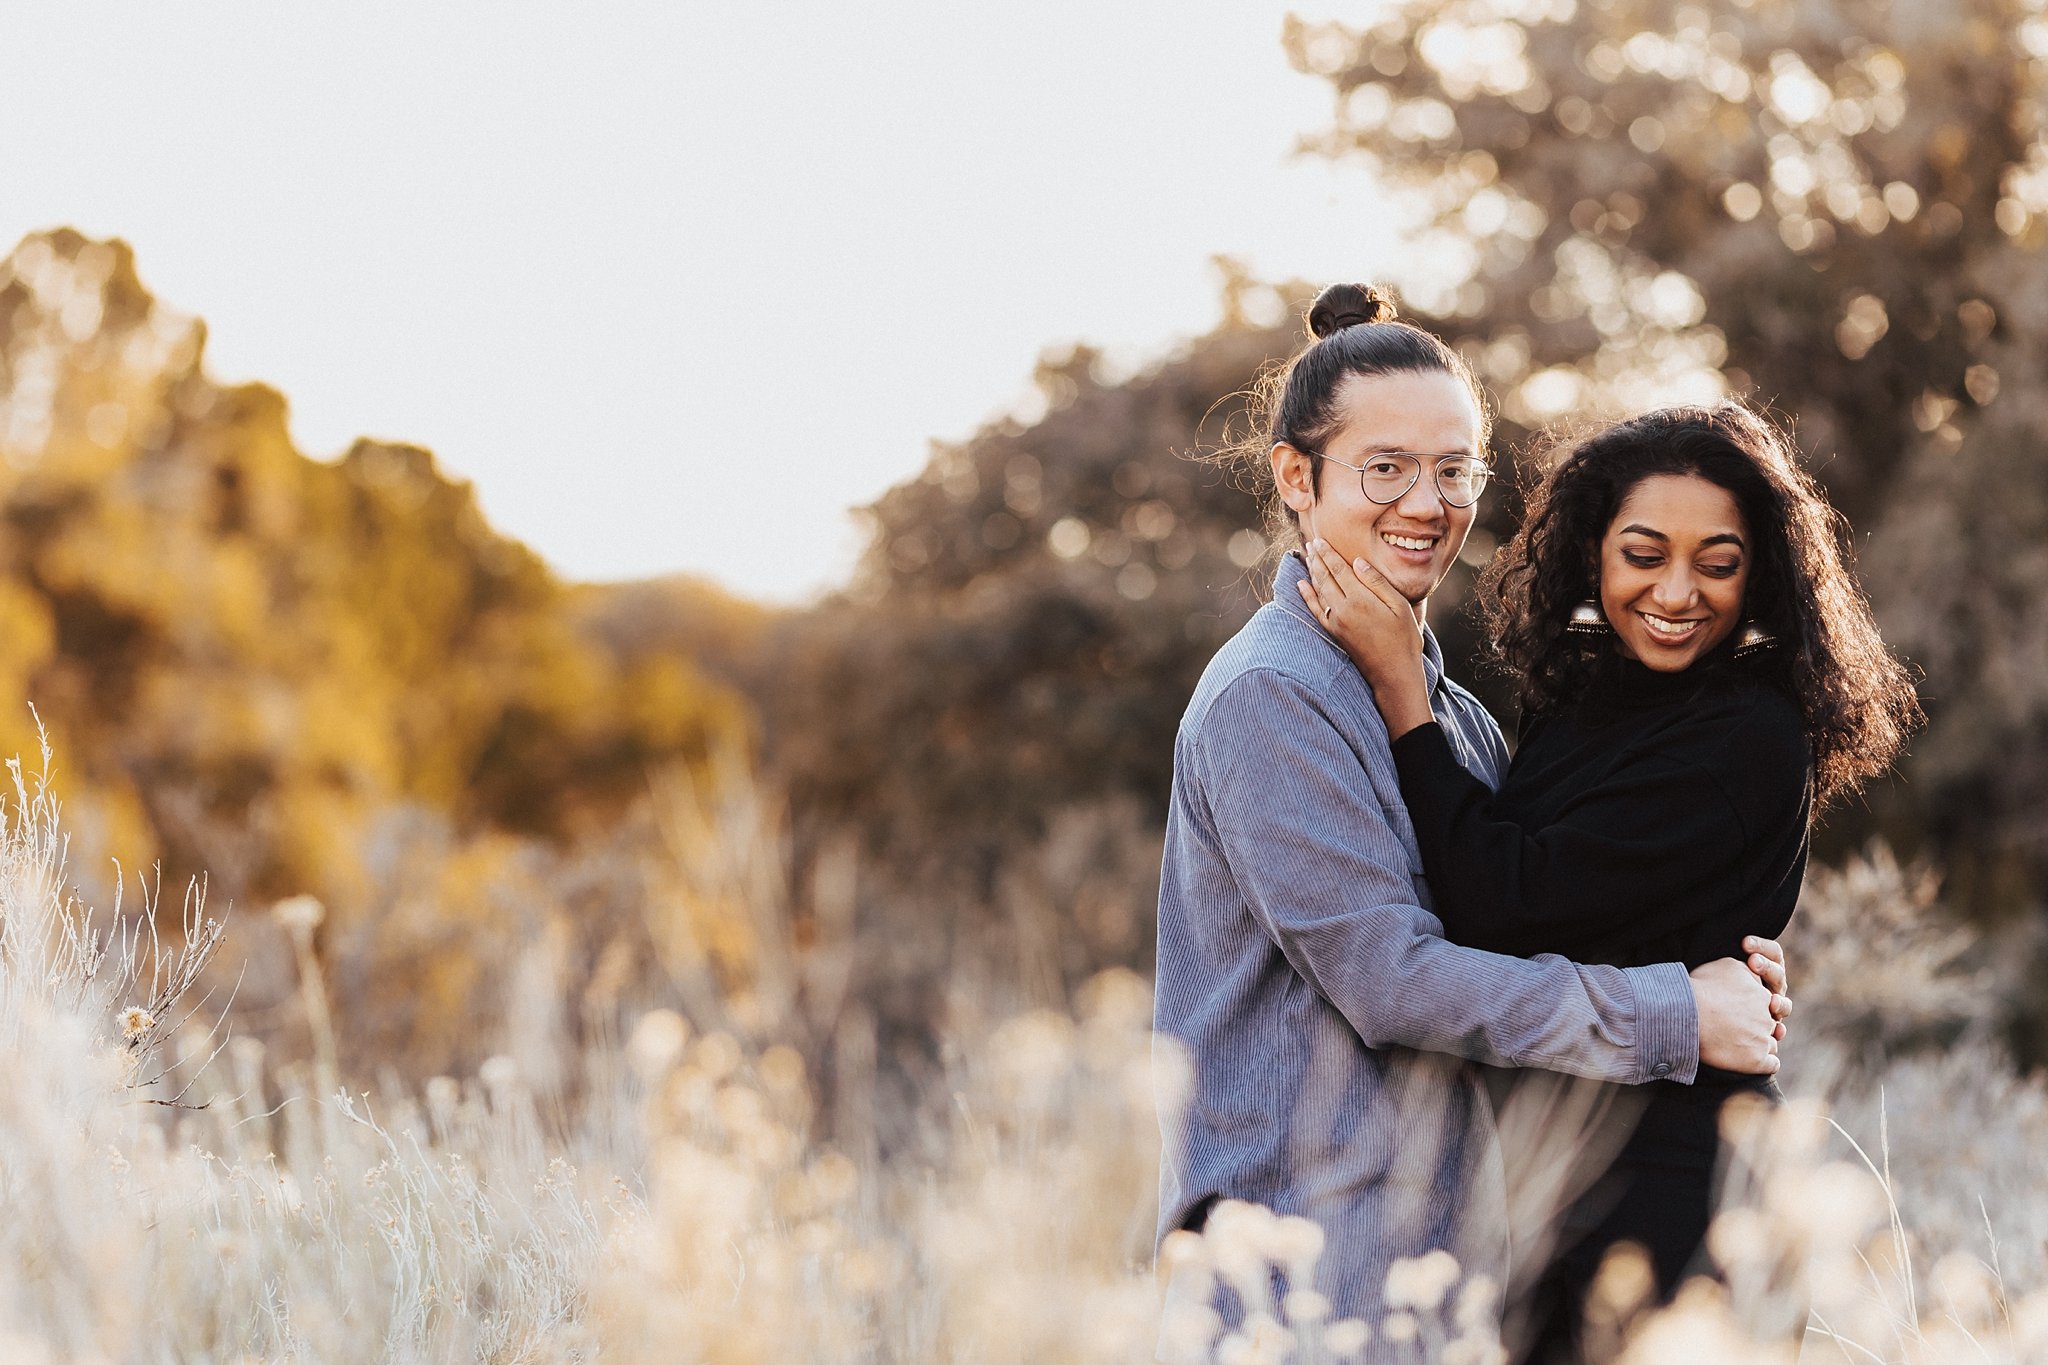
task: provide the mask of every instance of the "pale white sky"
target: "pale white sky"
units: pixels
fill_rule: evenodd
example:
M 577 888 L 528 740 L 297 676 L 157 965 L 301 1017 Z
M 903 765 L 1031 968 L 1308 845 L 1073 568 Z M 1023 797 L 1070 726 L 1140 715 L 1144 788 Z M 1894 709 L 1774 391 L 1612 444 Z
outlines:
M 145 281 L 169 305 L 207 318 L 214 373 L 279 386 L 303 450 L 331 458 L 360 433 L 419 442 L 476 486 L 489 517 L 578 579 L 698 571 L 752 596 L 794 601 L 843 579 L 859 543 L 847 510 L 922 467 L 930 437 L 957 438 L 1024 400 L 1041 349 L 1086 339 L 1128 364 L 1161 354 L 1216 319 L 1215 252 L 1241 255 L 1262 275 L 1361 278 L 1389 274 L 1393 226 L 1363 171 L 1290 159 L 1293 139 L 1329 118 L 1328 86 L 1289 69 L 1278 43 L 1286 5 L 1268 0 L 931 0 L 585 3 L 256 0 L 10 0 L 0 12 L 0 252 L 31 230 L 65 224 L 132 243 Z M 1373 0 L 1327 0 L 1310 17 L 1361 13 Z

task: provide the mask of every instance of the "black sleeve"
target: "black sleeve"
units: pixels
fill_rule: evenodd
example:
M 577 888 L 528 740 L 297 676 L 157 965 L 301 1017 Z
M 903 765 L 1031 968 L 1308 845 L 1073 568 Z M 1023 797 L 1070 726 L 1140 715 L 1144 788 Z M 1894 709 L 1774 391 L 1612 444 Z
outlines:
M 1394 756 L 1438 916 L 1455 942 L 1515 955 L 1573 952 L 1625 933 L 1652 914 L 1661 930 L 1679 929 L 1726 910 L 1751 842 L 1744 821 L 1799 809 L 1808 776 L 1803 734 L 1774 725 L 1744 733 L 1726 714 L 1706 714 L 1675 746 L 1644 751 L 1626 760 L 1541 829 L 1526 829 L 1495 812 L 1493 792 L 1459 765 L 1438 725 L 1421 726 L 1393 742 Z

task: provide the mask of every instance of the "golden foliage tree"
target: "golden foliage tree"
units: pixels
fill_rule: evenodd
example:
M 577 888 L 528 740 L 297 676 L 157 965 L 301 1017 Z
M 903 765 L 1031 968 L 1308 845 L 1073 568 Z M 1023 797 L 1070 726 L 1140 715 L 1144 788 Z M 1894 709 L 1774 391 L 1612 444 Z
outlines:
M 722 738 L 743 742 L 752 725 L 745 705 L 679 655 L 594 630 L 585 593 L 562 584 L 534 554 L 488 527 L 467 484 L 444 477 L 424 449 L 362 440 L 332 464 L 305 458 L 289 440 L 284 399 L 261 385 L 221 386 L 204 373 L 202 324 L 159 305 L 140 284 L 128 246 L 61 231 L 29 237 L 0 267 L 0 699 L 0 751 L 32 751 L 31 701 L 49 730 L 74 810 L 100 851 L 161 859 L 174 878 L 205 870 L 219 894 L 267 898 L 311 890 L 346 907 L 365 897 L 362 843 L 374 815 L 404 805 L 439 813 L 457 831 L 568 838 L 617 815 L 661 765 L 696 762 Z

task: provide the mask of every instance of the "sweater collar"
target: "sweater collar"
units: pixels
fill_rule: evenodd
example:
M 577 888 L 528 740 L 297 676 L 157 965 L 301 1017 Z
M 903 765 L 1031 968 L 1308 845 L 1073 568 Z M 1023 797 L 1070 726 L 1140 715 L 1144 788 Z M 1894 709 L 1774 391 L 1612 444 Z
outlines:
M 1603 641 L 1584 700 L 1588 706 L 1601 710 L 1632 710 L 1657 707 L 1690 698 L 1722 677 L 1733 657 L 1734 640 L 1730 637 L 1687 668 L 1676 672 L 1653 670 L 1637 660 L 1623 655 L 1611 641 Z

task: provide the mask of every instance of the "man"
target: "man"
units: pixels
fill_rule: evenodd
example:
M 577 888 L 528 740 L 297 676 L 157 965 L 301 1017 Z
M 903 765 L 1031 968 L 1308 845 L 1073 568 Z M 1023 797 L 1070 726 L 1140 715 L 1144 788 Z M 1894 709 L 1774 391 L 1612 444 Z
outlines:
M 1358 672 L 1298 596 L 1303 563 L 1290 554 L 1274 579 L 1274 597 L 1211 662 L 1187 710 L 1178 740 L 1160 901 L 1157 1031 L 1183 1044 L 1193 1071 L 1184 1111 L 1167 1119 L 1159 1232 L 1199 1227 L 1219 1200 L 1246 1200 L 1316 1221 L 1327 1236 L 1317 1284 L 1339 1315 L 1379 1319 L 1388 1266 L 1436 1247 L 1450 1249 L 1469 1271 L 1501 1277 L 1507 1266 L 1506 1197 L 1491 1112 L 1474 1061 L 1626 1083 L 1691 1079 L 1702 1061 L 1740 1071 L 1774 1072 L 1783 972 L 1775 958 L 1625 969 L 1496 956 L 1447 943 L 1433 915 L 1382 721 Z M 1427 601 L 1462 548 L 1485 477 L 1478 389 L 1455 354 L 1418 329 L 1367 319 L 1309 347 L 1285 378 L 1270 460 L 1278 494 L 1303 534 L 1372 564 L 1415 606 L 1435 713 L 1467 769 L 1496 785 L 1508 759 L 1498 728 L 1472 695 L 1443 676 L 1441 651 L 1423 623 Z M 1328 427 L 1315 446 L 1290 432 L 1289 403 Z M 1302 370 L 1330 392 L 1297 402 Z M 1382 502 L 1407 471 L 1413 483 Z

